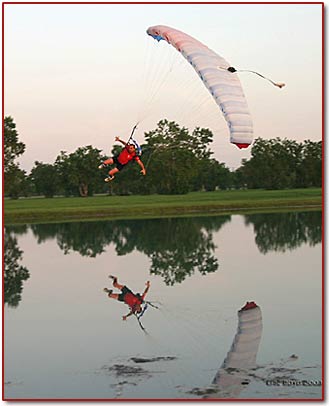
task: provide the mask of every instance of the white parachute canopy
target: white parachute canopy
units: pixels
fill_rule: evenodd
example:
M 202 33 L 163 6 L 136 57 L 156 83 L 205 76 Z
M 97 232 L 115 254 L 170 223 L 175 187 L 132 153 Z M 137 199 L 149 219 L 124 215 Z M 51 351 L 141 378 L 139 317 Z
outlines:
M 178 30 L 163 25 L 159 25 L 148 28 L 147 33 L 158 41 L 165 40 L 179 51 L 193 67 L 213 97 L 215 101 L 220 108 L 228 124 L 230 135 L 230 141 L 235 144 L 240 148 L 246 148 L 252 143 L 253 137 L 253 128 L 251 116 L 248 108 L 246 99 L 239 79 L 234 68 L 223 58 L 203 44 L 192 37 Z

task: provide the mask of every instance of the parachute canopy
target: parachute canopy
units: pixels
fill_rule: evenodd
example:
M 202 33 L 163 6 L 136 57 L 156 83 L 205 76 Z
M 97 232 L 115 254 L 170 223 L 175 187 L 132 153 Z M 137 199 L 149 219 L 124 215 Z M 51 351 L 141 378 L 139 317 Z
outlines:
M 223 113 L 228 125 L 230 132 L 230 141 L 235 144 L 240 148 L 246 148 L 252 143 L 253 137 L 253 130 L 252 121 L 244 94 L 237 74 L 230 69 L 230 64 L 223 58 L 194 38 L 178 30 L 163 25 L 159 25 L 148 28 L 147 33 L 158 41 L 162 40 L 166 41 L 177 49 L 193 67 L 211 94 Z

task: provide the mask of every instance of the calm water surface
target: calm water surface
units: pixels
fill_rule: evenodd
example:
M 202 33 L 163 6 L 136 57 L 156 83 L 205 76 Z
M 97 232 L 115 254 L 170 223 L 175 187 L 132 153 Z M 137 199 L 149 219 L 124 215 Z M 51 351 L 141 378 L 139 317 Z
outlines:
M 5 399 L 130 399 L 275 398 L 320 398 L 322 313 L 322 260 L 321 250 L 322 212 L 302 212 L 145 220 L 108 221 L 14 226 L 5 228 Z M 108 298 L 102 288 L 112 286 L 108 274 L 117 275 L 120 282 L 136 292 L 142 292 L 148 279 L 152 284 L 147 298 L 159 308 L 149 307 L 141 319 L 146 331 L 142 331 L 134 315 L 124 322 L 121 317 L 130 310 L 122 303 Z M 248 300 L 257 302 L 258 308 L 238 312 Z

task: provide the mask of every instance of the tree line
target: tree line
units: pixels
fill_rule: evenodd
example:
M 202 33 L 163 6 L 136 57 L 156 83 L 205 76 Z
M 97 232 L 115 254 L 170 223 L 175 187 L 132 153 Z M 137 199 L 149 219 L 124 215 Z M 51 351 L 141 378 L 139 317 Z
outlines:
M 142 176 L 138 165 L 130 164 L 108 185 L 104 181 L 108 170 L 98 170 L 99 164 L 107 158 L 101 150 L 90 145 L 81 147 L 71 153 L 61 151 L 53 163 L 36 162 L 28 175 L 17 163 L 18 158 L 24 153 L 26 146 L 19 138 L 14 119 L 9 116 L 4 118 L 4 176 L 5 196 L 16 198 L 23 196 L 41 195 L 47 197 L 58 195 L 69 196 L 91 196 L 97 193 L 106 193 L 118 195 L 141 194 L 183 194 L 193 191 L 212 191 L 218 189 L 282 189 L 316 187 L 322 187 L 322 141 L 317 142 L 308 140 L 301 142 L 278 138 L 266 140 L 257 137 L 251 148 L 251 158 L 243 160 L 239 169 L 232 170 L 212 157 L 213 153 L 209 146 L 213 140 L 213 134 L 209 129 L 197 127 L 192 131 L 166 119 L 160 121 L 155 129 L 144 134 L 145 143 L 142 147 L 143 153 L 141 157 L 147 169 L 147 176 Z M 121 147 L 115 145 L 112 150 L 112 156 L 120 153 Z

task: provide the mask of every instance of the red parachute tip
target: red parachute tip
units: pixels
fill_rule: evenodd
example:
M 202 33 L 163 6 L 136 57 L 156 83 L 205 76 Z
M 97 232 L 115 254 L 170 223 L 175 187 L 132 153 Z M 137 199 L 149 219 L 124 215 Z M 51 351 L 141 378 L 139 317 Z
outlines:
M 235 144 L 239 149 L 248 148 L 250 144 L 244 143 L 235 143 Z
M 251 302 L 246 302 L 246 304 L 239 310 L 242 311 L 248 310 L 258 307 L 256 303 L 253 301 Z

